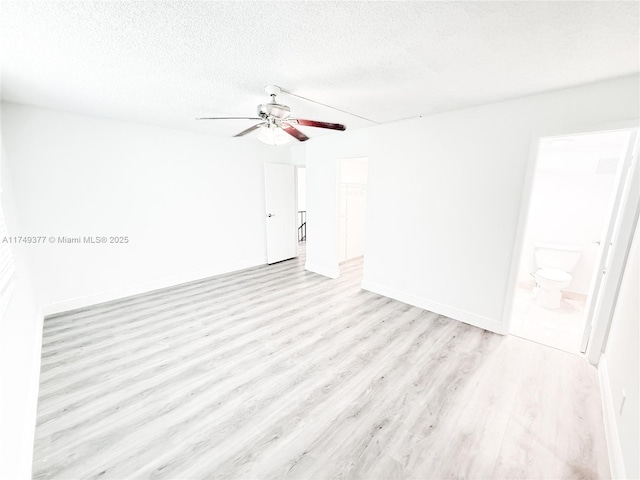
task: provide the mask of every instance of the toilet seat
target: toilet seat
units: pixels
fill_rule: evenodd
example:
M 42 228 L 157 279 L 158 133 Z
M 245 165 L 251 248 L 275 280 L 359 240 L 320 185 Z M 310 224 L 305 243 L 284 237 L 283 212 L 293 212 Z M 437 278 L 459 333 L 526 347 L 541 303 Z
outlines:
M 555 282 L 559 282 L 563 283 L 565 282 L 569 282 L 573 279 L 570 274 L 562 270 L 550 268 L 542 268 L 536 271 L 536 275 L 543 279 L 548 280 Z

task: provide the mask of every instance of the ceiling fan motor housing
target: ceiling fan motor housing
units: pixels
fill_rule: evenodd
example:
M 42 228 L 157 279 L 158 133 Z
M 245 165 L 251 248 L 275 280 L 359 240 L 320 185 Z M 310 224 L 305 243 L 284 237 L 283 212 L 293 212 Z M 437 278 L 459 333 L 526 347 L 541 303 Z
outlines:
M 287 106 L 275 103 L 267 103 L 265 104 L 258 105 L 257 111 L 259 116 L 263 118 L 265 117 L 274 117 L 280 120 L 287 118 L 290 114 L 290 108 Z

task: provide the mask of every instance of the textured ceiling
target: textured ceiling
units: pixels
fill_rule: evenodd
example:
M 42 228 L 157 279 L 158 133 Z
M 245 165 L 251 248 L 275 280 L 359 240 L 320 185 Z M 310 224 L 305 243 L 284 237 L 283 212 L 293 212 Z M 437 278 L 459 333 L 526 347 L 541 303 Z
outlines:
M 2 64 L 2 98 L 7 101 L 229 136 L 252 125 L 245 121 L 195 122 L 194 117 L 215 115 L 254 116 L 257 104 L 269 100 L 263 89 L 268 83 L 381 123 L 562 88 L 639 72 L 639 2 L 400 2 L 283 2 L 5 2 L 0 3 L 0 60 Z M 277 100 L 291 106 L 296 117 L 345 123 L 351 129 L 374 124 L 284 94 Z M 300 127 L 312 137 L 322 133 L 319 129 Z

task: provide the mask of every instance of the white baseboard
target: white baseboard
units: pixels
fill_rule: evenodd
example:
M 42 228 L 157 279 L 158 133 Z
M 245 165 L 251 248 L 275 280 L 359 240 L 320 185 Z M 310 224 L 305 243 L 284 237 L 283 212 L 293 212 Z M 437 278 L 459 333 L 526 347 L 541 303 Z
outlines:
M 219 275 L 237 271 L 265 264 L 267 263 L 266 256 L 254 259 L 248 260 L 226 265 L 217 266 L 191 273 L 168 277 L 144 283 L 102 292 L 90 295 L 48 304 L 42 306 L 42 311 L 44 316 L 51 315 L 131 296 L 178 285 Z
M 506 334 L 501 321 L 479 315 L 447 305 L 400 291 L 393 288 L 378 284 L 374 282 L 364 280 L 361 285 L 362 289 L 385 296 L 392 298 L 399 301 L 425 309 L 430 311 L 489 331 L 501 334 Z
M 306 262 L 305 265 L 305 270 L 322 275 L 329 278 L 334 279 L 339 278 L 340 274 L 339 267 L 336 266 L 334 269 L 320 266 L 316 265 Z
M 622 449 L 618 432 L 616 418 L 616 414 L 617 410 L 614 405 L 613 395 L 610 386 L 609 376 L 605 353 L 601 357 L 597 367 L 600 386 L 601 397 L 606 440 L 612 479 L 627 479 L 622 453 Z

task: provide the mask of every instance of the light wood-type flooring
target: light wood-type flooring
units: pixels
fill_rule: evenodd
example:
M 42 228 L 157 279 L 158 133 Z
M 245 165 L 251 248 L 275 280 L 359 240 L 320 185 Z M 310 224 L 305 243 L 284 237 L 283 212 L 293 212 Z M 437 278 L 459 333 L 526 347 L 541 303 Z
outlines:
M 500 336 L 360 289 L 362 260 L 343 263 L 341 278 L 333 280 L 305 271 L 301 258 L 269 266 L 262 266 L 46 318 L 45 322 L 33 472 L 35 479 L 321 479 L 608 478 L 609 474 L 596 371 L 582 358 L 512 336 Z

